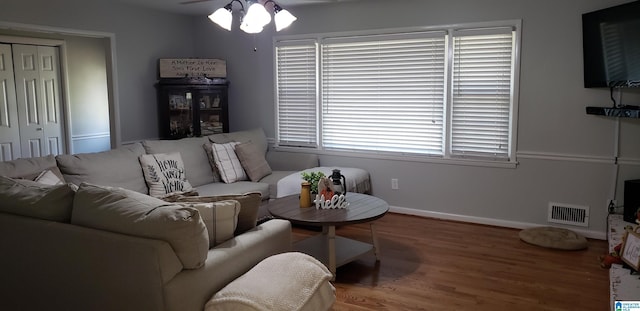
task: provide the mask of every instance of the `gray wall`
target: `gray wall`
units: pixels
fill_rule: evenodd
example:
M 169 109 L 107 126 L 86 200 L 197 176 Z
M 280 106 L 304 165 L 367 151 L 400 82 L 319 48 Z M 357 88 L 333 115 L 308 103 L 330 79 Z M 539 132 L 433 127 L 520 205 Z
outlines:
M 608 90 L 582 88 L 581 14 L 587 12 L 627 2 L 623 0 L 567 0 L 563 1 L 485 0 L 376 1 L 372 0 L 288 8 L 299 18 L 284 34 L 299 34 L 436 25 L 518 19 L 523 19 L 517 149 L 519 165 L 514 169 L 468 166 L 341 156 L 321 156 L 323 166 L 353 166 L 367 169 L 371 173 L 374 194 L 383 198 L 398 210 L 414 214 L 517 227 L 546 224 L 548 202 L 587 206 L 591 208 L 589 228 L 569 227 L 601 238 L 606 228 L 606 204 L 616 191 L 618 203 L 622 203 L 622 180 L 640 177 L 640 120 L 597 117 L 585 114 L 585 106 L 610 106 Z M 195 20 L 198 56 L 214 56 L 226 59 L 231 83 L 230 96 L 231 126 L 233 130 L 263 127 L 270 138 L 275 136 L 272 39 L 275 33 L 271 26 L 259 35 L 246 35 L 235 27 L 230 34 L 203 18 Z M 624 103 L 640 105 L 639 90 L 630 90 L 623 93 Z M 618 122 L 620 127 L 619 159 L 622 164 L 617 169 L 614 163 Z M 400 190 L 391 190 L 390 178 L 399 178 Z
M 121 141 L 126 142 L 158 137 L 157 104 L 154 84 L 157 80 L 157 58 L 188 57 L 194 56 L 194 35 L 192 37 L 193 17 L 173 14 L 122 4 L 116 1 L 70 0 L 47 1 L 41 0 L 3 0 L 0 9 L 0 22 L 25 24 L 29 26 L 50 27 L 63 33 L 88 32 L 95 32 L 113 34 L 115 39 L 117 73 L 114 78 L 117 83 Z M 71 62 L 75 59 L 67 59 Z
M 95 152 L 110 149 L 110 137 L 109 110 L 107 80 L 107 53 L 109 46 L 108 39 L 71 36 L 63 36 L 67 49 L 67 66 L 69 82 L 69 94 L 71 129 L 72 153 Z

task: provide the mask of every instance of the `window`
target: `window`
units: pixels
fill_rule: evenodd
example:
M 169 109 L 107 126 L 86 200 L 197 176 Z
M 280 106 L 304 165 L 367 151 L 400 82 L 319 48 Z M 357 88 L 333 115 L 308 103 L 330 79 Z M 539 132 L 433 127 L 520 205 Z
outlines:
M 451 154 L 458 156 L 478 156 L 493 157 L 508 160 L 510 155 L 510 127 L 512 100 L 513 62 L 514 40 L 512 31 L 506 32 L 498 29 L 496 34 L 477 34 L 461 32 L 454 32 L 453 48 L 452 89 L 451 104 L 452 108 L 451 135 Z
M 277 114 L 278 120 L 277 124 L 278 140 L 279 144 L 296 146 L 317 147 L 316 115 L 317 111 L 317 75 L 316 70 L 317 66 L 316 43 L 312 41 L 306 41 L 300 42 L 296 41 L 289 45 L 281 44 L 276 51 L 277 76 Z
M 323 150 L 345 151 L 449 159 L 463 159 L 514 162 L 515 127 L 517 60 L 516 40 L 519 23 L 511 23 L 478 27 L 453 27 L 379 34 L 363 33 L 290 39 L 282 38 L 275 41 L 278 146 L 315 148 Z

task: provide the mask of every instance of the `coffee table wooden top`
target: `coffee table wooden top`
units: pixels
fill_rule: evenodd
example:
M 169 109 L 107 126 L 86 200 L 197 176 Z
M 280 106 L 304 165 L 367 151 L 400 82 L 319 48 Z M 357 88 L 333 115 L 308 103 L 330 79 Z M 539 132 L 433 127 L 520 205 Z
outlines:
M 380 218 L 388 212 L 389 206 L 385 201 L 376 197 L 368 195 L 356 193 L 347 193 L 346 200 L 350 205 L 345 209 L 317 209 L 313 206 L 308 208 L 299 208 L 299 195 L 293 195 L 273 200 L 269 202 L 267 207 L 270 213 L 275 217 L 288 220 L 295 224 L 318 226 L 332 226 L 361 223 L 369 222 Z

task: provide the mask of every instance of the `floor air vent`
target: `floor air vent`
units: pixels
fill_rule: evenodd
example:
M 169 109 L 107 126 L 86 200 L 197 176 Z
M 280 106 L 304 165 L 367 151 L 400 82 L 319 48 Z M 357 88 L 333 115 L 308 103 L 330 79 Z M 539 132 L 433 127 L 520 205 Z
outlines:
M 550 202 L 548 212 L 548 222 L 555 223 L 587 227 L 589 220 L 589 206 L 580 206 L 560 203 L 556 203 Z

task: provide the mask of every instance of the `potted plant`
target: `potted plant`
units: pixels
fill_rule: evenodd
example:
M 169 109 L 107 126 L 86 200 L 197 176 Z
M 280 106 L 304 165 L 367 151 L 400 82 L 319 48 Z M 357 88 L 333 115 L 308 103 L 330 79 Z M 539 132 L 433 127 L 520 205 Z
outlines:
M 302 172 L 301 174 L 303 179 L 311 184 L 311 193 L 316 194 L 318 193 L 318 183 L 320 179 L 321 178 L 325 176 L 322 172 Z

